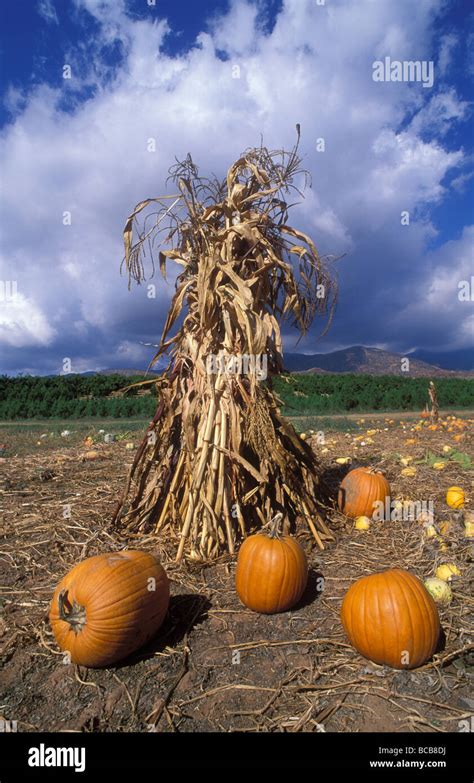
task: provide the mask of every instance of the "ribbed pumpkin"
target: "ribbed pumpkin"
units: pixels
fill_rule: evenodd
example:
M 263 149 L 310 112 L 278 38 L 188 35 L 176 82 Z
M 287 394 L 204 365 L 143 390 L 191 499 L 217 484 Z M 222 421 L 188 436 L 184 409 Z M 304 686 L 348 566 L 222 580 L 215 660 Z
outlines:
M 307 583 L 308 571 L 306 556 L 300 544 L 293 537 L 281 534 L 279 525 L 283 515 L 278 512 L 270 523 L 269 532 L 258 533 L 247 538 L 242 545 L 239 552 L 236 575 L 236 590 L 243 604 L 256 612 L 269 614 L 287 611 L 299 601 L 303 594 Z
M 164 569 L 153 555 L 139 551 L 129 550 L 93 556 L 76 565 L 61 581 L 56 588 L 51 605 L 49 618 L 57 642 L 62 651 L 69 651 L 72 662 L 90 667 L 100 667 L 110 665 L 122 659 L 140 647 L 155 634 L 163 622 L 169 603 L 169 582 Z
M 372 518 L 374 511 L 374 503 L 379 502 L 385 503 L 385 499 L 390 496 L 390 486 L 382 472 L 378 469 L 370 467 L 362 467 L 351 470 L 341 482 L 338 495 L 338 507 L 347 516 L 353 518 L 364 516 Z
M 341 618 L 346 633 L 354 647 L 365 657 L 377 663 L 387 665 L 396 669 L 412 669 L 421 665 L 432 656 L 436 648 L 440 632 L 440 625 L 438 611 L 435 603 L 419 579 L 407 571 L 399 569 L 391 569 L 384 572 L 363 577 L 351 585 L 344 598 L 341 611 Z

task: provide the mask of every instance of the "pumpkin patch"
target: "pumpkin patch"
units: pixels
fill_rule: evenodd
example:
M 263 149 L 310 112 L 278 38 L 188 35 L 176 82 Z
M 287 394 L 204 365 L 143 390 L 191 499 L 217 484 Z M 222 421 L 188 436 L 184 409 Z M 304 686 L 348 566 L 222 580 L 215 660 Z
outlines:
M 118 313 L 124 300 L 105 279 L 113 240 L 99 241 L 97 212 L 103 209 L 106 227 L 113 226 L 108 196 L 132 183 L 135 196 L 140 186 L 139 164 L 154 145 L 154 128 L 166 148 L 165 129 L 207 127 L 207 153 L 224 162 L 218 135 L 234 124 L 237 103 L 246 106 L 245 133 L 279 96 L 255 65 L 263 21 L 259 3 L 233 2 L 231 26 L 211 20 L 186 59 L 161 52 L 159 39 L 170 31 L 138 3 L 84 2 L 99 24 L 91 28 L 92 53 L 109 60 L 102 89 L 77 91 L 64 106 L 56 72 L 53 90 L 26 91 L 4 129 L 27 158 L 20 160 L 21 178 L 45 170 L 45 160 L 29 167 L 32 145 L 24 142 L 41 93 L 47 102 L 39 127 L 69 133 L 69 143 L 51 147 L 61 157 L 50 182 L 61 187 L 23 222 L 39 225 L 38 253 L 50 248 L 60 272 L 48 295 L 38 298 L 22 273 L 23 292 L 0 332 L 32 362 L 42 353 L 43 371 L 59 372 L 60 351 L 75 339 L 73 359 L 63 359 L 63 378 L 0 377 L 0 409 L 15 421 L 24 410 L 33 421 L 18 421 L 0 445 L 0 516 L 3 580 L 0 625 L 2 677 L 2 729 L 10 731 L 10 718 L 25 732 L 112 733 L 160 733 L 151 744 L 156 769 L 198 766 L 207 755 L 204 743 L 195 755 L 165 737 L 189 732 L 212 738 L 211 767 L 225 734 L 274 733 L 282 749 L 280 767 L 305 768 L 299 753 L 283 747 L 287 734 L 396 732 L 409 756 L 402 732 L 426 731 L 467 733 L 462 722 L 471 716 L 474 624 L 471 609 L 474 467 L 472 414 L 467 411 L 473 379 L 419 360 L 423 346 L 409 336 L 403 319 L 412 318 L 422 334 L 439 311 L 439 336 L 469 312 L 455 292 L 460 266 L 452 265 L 446 299 L 439 295 L 441 249 L 423 241 L 436 232 L 420 199 L 403 197 L 403 184 L 439 178 L 460 156 L 427 139 L 415 145 L 430 104 L 416 88 L 371 85 L 370 95 L 384 111 L 341 105 L 348 124 L 361 123 L 361 135 L 340 129 L 339 137 L 358 140 L 363 154 L 355 175 L 332 133 L 321 177 L 300 217 L 342 248 L 354 245 L 352 270 L 329 248 L 320 255 L 311 237 L 292 223 L 291 208 L 311 179 L 299 154 L 300 123 L 293 149 L 246 148 L 226 172 L 201 174 L 190 153 L 171 164 L 167 192 L 127 204 L 121 269 L 135 291 L 127 312 L 137 320 L 128 338 Z M 353 84 L 327 70 L 326 32 L 340 27 L 350 44 L 369 41 L 369 56 L 351 53 L 349 76 L 368 89 L 370 60 L 402 36 L 389 16 L 382 30 L 375 29 L 381 7 L 396 17 L 399 3 L 369 3 L 349 14 L 346 0 L 328 5 L 290 0 L 282 5 L 283 24 L 267 25 L 265 50 L 274 58 L 289 46 L 294 67 L 280 73 L 279 86 L 292 85 L 295 103 L 283 104 L 282 124 L 292 123 L 307 82 L 329 89 L 331 99 L 306 106 L 316 118 L 303 155 L 313 161 L 311 133 L 337 127 L 326 119 L 342 85 L 348 95 Z M 336 312 L 339 266 L 352 314 L 333 341 L 349 341 L 376 319 L 385 326 L 370 341 L 382 347 L 352 346 L 326 354 L 289 356 L 284 350 L 306 337 L 309 352 L 319 324 L 325 331 Z M 407 22 L 416 40 L 435 39 L 435 61 L 442 61 L 443 39 L 429 2 Z M 372 178 L 358 184 L 356 201 L 345 193 L 317 214 L 327 185 L 363 173 L 372 159 Z M 311 770 L 331 773 L 340 756 L 347 773 L 364 768 L 337 748 L 328 764 L 312 742 Z M 299 28 L 315 43 L 321 72 L 305 80 L 302 69 L 313 47 L 293 45 Z M 102 191 L 98 171 L 82 172 L 75 159 L 97 147 L 105 158 Z M 74 229 L 56 239 L 63 204 L 74 209 Z M 417 204 L 402 242 L 398 237 L 398 209 Z M 371 235 L 380 234 L 377 255 L 357 269 Z M 198 110 L 210 94 L 229 102 L 224 111 Z M 121 372 L 86 370 L 107 363 L 114 347 Z M 96 44 L 100 36 L 128 43 L 114 53 Z M 351 210 L 369 217 L 367 231 L 346 221 Z M 229 767 L 255 758 L 244 749 L 224 759 Z M 394 286 L 393 307 L 383 314 L 384 281 Z M 52 20 L 55 3 L 41 2 L 35 15 Z M 388 338 L 407 348 L 407 357 L 383 349 Z M 89 188 L 66 187 L 68 176 L 77 171 Z M 146 371 L 129 369 L 152 345 Z M 142 759 L 131 755 L 122 766 L 141 773 Z M 417 166 L 422 149 L 431 150 L 434 165 Z M 426 16 L 436 34 L 416 39 Z M 120 150 L 120 166 L 107 166 L 109 151 Z M 81 81 L 101 72 L 92 58 Z M 157 271 L 172 284 L 156 294 Z M 413 301 L 409 302 L 410 284 L 398 272 L 414 274 Z M 452 56 L 467 49 L 460 30 Z M 406 123 L 399 109 L 405 99 L 412 108 Z M 167 112 L 160 112 L 160 92 L 167 92 Z M 219 77 L 206 81 L 202 63 Z M 108 138 L 104 119 L 117 120 Z M 447 85 L 448 68 L 433 98 Z M 184 112 L 175 96 L 188 96 Z M 398 110 L 385 110 L 391 94 Z M 94 105 L 106 108 L 94 122 Z M 74 165 L 60 165 L 66 151 Z M 163 148 L 155 159 L 162 173 Z
M 352 428 L 343 426 L 318 439 L 319 426 L 308 421 L 301 429 L 313 437 L 298 442 L 314 450 L 331 487 L 333 504 L 326 508 L 325 517 L 336 538 L 321 537 L 322 548 L 313 544 L 311 508 L 292 527 L 285 512 L 292 499 L 286 490 L 278 499 L 283 517 L 271 516 L 264 504 L 258 506 L 262 526 L 258 532 L 245 515 L 234 517 L 243 533 L 235 554 L 207 564 L 188 556 L 180 565 L 174 561 L 178 542 L 166 524 L 156 540 L 159 557 L 173 581 L 173 598 L 168 605 L 168 588 L 157 559 L 145 552 L 139 554 L 140 571 L 129 577 L 107 564 L 107 557 L 124 558 L 124 539 L 104 524 L 113 504 L 108 504 L 111 483 L 120 486 L 130 460 L 127 443 L 140 441 L 131 433 L 118 434 L 113 448 L 104 446 L 97 428 L 61 436 L 44 438 L 41 450 L 30 435 L 36 455 L 21 463 L 29 496 L 17 494 L 8 511 L 9 488 L 1 496 L 8 515 L 3 550 L 13 556 L 11 541 L 23 557 L 5 592 L 6 617 L 16 654 L 4 664 L 21 720 L 33 723 L 40 709 L 43 723 L 53 729 L 134 731 L 216 729 L 316 730 L 311 720 L 336 732 L 352 731 L 355 720 L 373 732 L 393 714 L 401 726 L 413 706 L 426 722 L 458 726 L 460 698 L 471 698 L 469 670 L 463 668 L 470 652 L 468 637 L 472 542 L 474 538 L 472 492 L 474 488 L 469 445 L 446 449 L 446 426 L 434 431 L 424 427 L 414 443 L 405 443 L 414 424 L 404 419 L 393 425 L 372 419 Z M 369 475 L 390 484 L 391 505 L 383 517 L 362 514 L 352 517 L 340 511 L 337 496 L 341 484 L 353 470 L 362 469 L 362 481 Z M 364 708 L 365 693 L 374 700 L 381 693 L 391 693 L 390 702 L 377 701 L 377 724 Z M 102 459 L 84 462 L 84 436 L 90 432 Z M 448 687 L 440 708 L 431 695 L 439 670 Z M 18 461 L 9 457 L 2 467 L 14 489 L 18 473 Z M 163 590 L 149 595 L 142 577 L 154 577 Z M 48 703 L 34 702 L 39 672 Z M 142 546 L 135 535 L 127 542 L 134 551 Z M 23 668 L 25 650 L 35 665 Z M 447 463 L 441 472 L 432 467 L 435 461 Z M 85 704 L 97 718 L 83 717 Z M 52 624 L 41 620 L 50 608 Z M 405 468 L 416 469 L 413 476 L 403 475 Z M 217 535 L 209 515 L 209 534 Z M 39 632 L 33 636 L 32 617 Z

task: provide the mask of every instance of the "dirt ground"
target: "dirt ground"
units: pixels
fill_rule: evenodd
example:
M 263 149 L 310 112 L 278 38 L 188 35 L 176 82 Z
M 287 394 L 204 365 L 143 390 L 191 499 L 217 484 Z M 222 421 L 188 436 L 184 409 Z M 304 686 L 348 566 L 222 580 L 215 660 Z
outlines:
M 194 731 L 441 732 L 461 730 L 474 714 L 474 637 L 472 583 L 473 539 L 465 539 L 462 515 L 445 504 L 446 488 L 461 485 L 467 494 L 466 510 L 474 510 L 473 421 L 464 413 L 464 425 L 445 420 L 438 430 L 414 429 L 418 420 L 389 414 L 376 418 L 360 416 L 349 430 L 325 430 L 325 444 L 314 442 L 326 475 L 335 487 L 350 467 L 372 464 L 383 469 L 392 486 L 392 498 L 433 501 L 438 537 L 429 539 L 420 519 L 372 523 L 369 532 L 359 532 L 335 509 L 328 510 L 328 523 L 337 538 L 322 551 L 314 547 L 311 533 L 302 524 L 296 532 L 306 551 L 311 569 L 308 588 L 299 606 L 287 613 L 270 616 L 257 615 L 241 605 L 234 589 L 235 559 L 226 556 L 213 565 L 177 564 L 173 561 L 176 541 L 123 537 L 110 526 L 110 519 L 134 452 L 125 448 L 127 440 L 137 444 L 137 432 L 110 445 L 99 444 L 100 460 L 83 462 L 85 432 L 70 422 L 71 436 L 62 439 L 56 426 L 44 425 L 44 439 L 37 428 L 2 428 L 1 438 L 6 448 L 0 463 L 0 487 L 2 614 L 0 618 L 0 718 L 17 721 L 19 731 Z M 158 552 L 173 584 L 169 614 L 156 639 L 121 664 L 100 671 L 65 663 L 48 626 L 47 613 L 53 590 L 60 577 L 83 557 L 127 547 Z M 462 573 L 451 582 L 454 596 L 451 606 L 439 610 L 444 635 L 434 659 L 415 671 L 395 671 L 362 658 L 347 642 L 339 618 L 341 599 L 351 583 L 361 576 L 390 567 L 405 567 L 424 580 L 443 562 L 455 562 Z M 402 476 L 403 458 L 418 471 L 415 477 Z M 352 457 L 351 465 L 338 465 L 339 457 Z M 446 462 L 440 471 L 432 467 L 434 460 Z M 316 589 L 322 575 L 325 590 Z M 97 425 L 90 432 L 98 440 Z

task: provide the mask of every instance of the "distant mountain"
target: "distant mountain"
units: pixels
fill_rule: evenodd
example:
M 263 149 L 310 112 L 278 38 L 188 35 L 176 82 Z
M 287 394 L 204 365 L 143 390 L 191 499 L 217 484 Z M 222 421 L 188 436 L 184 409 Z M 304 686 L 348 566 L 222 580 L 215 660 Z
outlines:
M 470 377 L 474 377 L 473 361 L 468 351 L 458 351 L 451 354 L 435 353 L 419 350 L 403 355 L 397 354 L 379 349 L 362 346 L 352 346 L 352 347 L 325 354 L 284 353 L 284 369 L 290 372 L 349 373 L 376 375 L 407 375 L 401 369 L 401 358 L 408 358 L 410 362 L 410 376 L 415 377 L 421 376 L 432 377 Z M 82 372 L 82 376 L 103 375 L 120 375 L 126 377 L 138 375 L 151 377 L 160 375 L 162 371 L 126 368 Z M 434 362 L 437 358 L 441 359 L 438 365 Z
M 402 369 L 401 358 L 409 358 L 410 362 L 409 376 L 416 377 L 469 376 L 474 374 L 464 370 L 457 371 L 435 366 L 417 358 L 412 354 L 408 357 L 379 349 L 360 346 L 355 346 L 326 354 L 308 354 L 284 353 L 284 366 L 287 371 L 294 372 L 312 372 L 351 373 L 375 375 L 407 375 Z
M 412 352 L 409 356 L 445 369 L 454 370 L 463 370 L 474 371 L 474 347 L 470 349 L 464 349 L 448 352 L 440 352 L 418 349 Z

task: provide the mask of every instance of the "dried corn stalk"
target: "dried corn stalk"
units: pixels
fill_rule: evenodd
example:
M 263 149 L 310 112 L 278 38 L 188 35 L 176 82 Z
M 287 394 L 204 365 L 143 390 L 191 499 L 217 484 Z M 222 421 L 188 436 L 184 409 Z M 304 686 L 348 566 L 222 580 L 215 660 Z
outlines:
M 156 414 L 138 450 L 114 520 L 130 532 L 160 531 L 176 538 L 177 558 L 212 559 L 227 549 L 232 554 L 237 540 L 281 511 L 291 527 L 298 517 L 306 520 L 319 547 L 332 536 L 319 513 L 324 493 L 314 453 L 281 415 L 271 388 L 271 376 L 282 370 L 282 349 L 279 322 L 288 318 L 303 334 L 317 312 L 331 316 L 335 298 L 335 287 L 310 238 L 288 225 L 287 194 L 296 189 L 292 181 L 302 173 L 296 147 L 290 152 L 268 150 L 264 147 L 247 150 L 229 169 L 225 182 L 201 178 L 190 156 L 169 171 L 179 191 L 174 197 L 141 201 L 127 221 L 124 232 L 125 262 L 129 277 L 140 283 L 145 277 L 144 262 L 148 250 L 152 264 L 154 244 L 164 233 L 163 244 L 169 248 L 159 252 L 159 268 L 165 277 L 167 261 L 182 267 L 154 363 L 161 355 L 168 355 L 169 364 L 159 383 L 159 402 Z M 156 203 L 158 208 L 139 225 L 137 215 Z M 269 380 L 263 384 L 261 370 L 266 360 Z M 171 337 L 170 332 L 180 317 L 181 325 Z
M 434 382 L 430 381 L 428 391 L 430 399 L 431 405 L 430 417 L 433 423 L 437 422 L 439 418 L 439 406 L 437 398 L 436 388 Z

